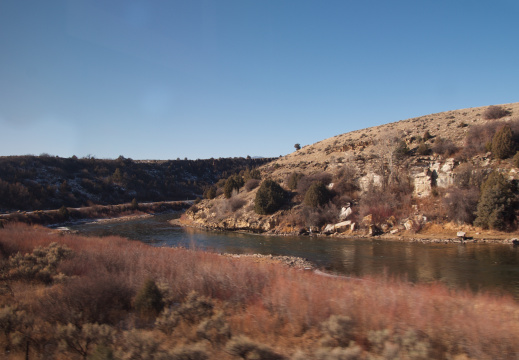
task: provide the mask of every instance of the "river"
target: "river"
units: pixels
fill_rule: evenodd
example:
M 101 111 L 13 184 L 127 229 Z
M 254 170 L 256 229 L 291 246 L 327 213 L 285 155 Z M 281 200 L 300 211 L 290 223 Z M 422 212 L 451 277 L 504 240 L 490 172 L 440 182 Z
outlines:
M 89 223 L 69 226 L 81 234 L 95 236 L 118 235 L 157 246 L 197 248 L 210 251 L 240 254 L 264 254 L 297 256 L 308 259 L 318 267 L 329 272 L 351 276 L 386 276 L 402 278 L 412 282 L 423 283 L 440 282 L 452 288 L 488 292 L 496 294 L 510 294 L 519 301 L 519 248 L 510 245 L 498 244 L 429 244 L 367 239 L 348 239 L 329 237 L 285 236 L 271 236 L 226 232 L 210 232 L 173 226 L 167 221 L 179 216 L 172 213 L 121 222 L 111 222 Z

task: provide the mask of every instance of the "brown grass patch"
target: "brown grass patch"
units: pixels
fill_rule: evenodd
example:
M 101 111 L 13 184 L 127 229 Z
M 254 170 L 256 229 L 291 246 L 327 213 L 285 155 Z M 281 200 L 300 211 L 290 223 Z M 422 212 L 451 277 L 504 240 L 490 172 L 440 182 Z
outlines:
M 141 346 L 153 337 L 156 354 L 195 348 L 222 359 L 233 359 L 225 349 L 225 339 L 214 342 L 207 340 L 201 348 L 197 330 L 203 319 L 183 322 L 167 337 L 149 321 L 142 320 L 131 306 L 131 300 L 147 279 L 154 279 L 165 293 L 166 308 L 175 310 L 188 299 L 188 294 L 195 292 L 214 301 L 214 312 L 223 313 L 220 323 L 230 324 L 231 340 L 242 334 L 253 340 L 260 350 L 264 345 L 287 358 L 299 351 L 308 354 L 315 354 L 326 345 L 323 323 L 333 316 L 344 316 L 351 320 L 352 328 L 348 331 L 357 344 L 362 360 L 377 351 L 370 343 L 373 331 L 387 330 L 396 345 L 410 331 L 418 332 L 421 339 L 429 344 L 429 358 L 442 358 L 461 354 L 480 359 L 504 359 L 513 357 L 519 350 L 516 339 L 519 334 L 519 305 L 510 298 L 450 290 L 441 285 L 415 285 L 389 278 L 352 279 L 324 277 L 314 273 L 290 269 L 278 264 L 258 263 L 193 250 L 153 247 L 116 237 L 95 238 L 51 233 L 48 229 L 8 224 L 0 233 L 4 259 L 17 251 L 28 252 L 37 246 L 58 242 L 71 248 L 74 255 L 60 264 L 59 270 L 64 276 L 63 280 L 47 286 L 32 282 L 4 280 L 10 283 L 13 294 L 2 293 L 1 304 L 9 304 L 25 311 L 32 320 L 30 328 L 22 329 L 20 323 L 0 339 L 0 343 L 5 349 L 7 336 L 24 331 L 31 334 L 31 352 L 49 358 L 75 358 L 72 352 L 60 346 L 59 324 L 73 323 L 78 329 L 89 323 L 107 324 L 116 335 L 106 345 L 109 349 L 131 351 L 126 346 Z M 10 351 L 21 356 L 24 349 L 11 347 Z M 401 357 L 410 356 L 403 347 L 398 350 Z M 335 347 L 334 352 L 347 350 Z M 134 345 L 126 341 L 133 338 Z M 430 231 L 440 230 L 433 226 Z

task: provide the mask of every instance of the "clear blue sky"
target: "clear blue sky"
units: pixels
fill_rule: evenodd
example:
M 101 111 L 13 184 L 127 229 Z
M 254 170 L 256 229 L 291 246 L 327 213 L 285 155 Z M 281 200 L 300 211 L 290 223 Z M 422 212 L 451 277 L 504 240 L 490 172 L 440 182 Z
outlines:
M 105 0 L 0 0 L 0 155 L 48 154 L 66 157 L 92 155 L 99 158 L 167 159 L 248 156 L 279 156 L 292 152 L 294 143 L 310 144 L 341 133 L 422 115 L 455 109 L 519 101 L 519 2 L 515 0 L 478 1 L 474 0 L 367 0 L 363 1 L 247 0 L 173 1 Z

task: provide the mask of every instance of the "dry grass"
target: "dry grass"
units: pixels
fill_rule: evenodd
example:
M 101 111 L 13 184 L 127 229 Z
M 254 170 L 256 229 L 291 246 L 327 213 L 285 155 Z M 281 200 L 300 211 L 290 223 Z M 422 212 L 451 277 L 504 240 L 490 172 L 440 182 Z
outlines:
M 370 338 L 373 331 L 387 330 L 393 337 L 393 347 L 411 329 L 430 345 L 429 359 L 463 354 L 474 359 L 511 359 L 519 352 L 516 339 L 519 334 L 519 305 L 510 298 L 451 291 L 440 285 L 415 285 L 387 278 L 367 278 L 360 280 L 326 277 L 314 273 L 295 270 L 276 264 L 253 263 L 245 259 L 236 259 L 193 250 L 151 247 L 116 237 L 96 238 L 55 234 L 44 228 L 10 224 L 0 231 L 2 262 L 17 251 L 30 252 L 35 246 L 45 246 L 53 242 L 69 247 L 74 254 L 59 265 L 58 271 L 65 275 L 48 287 L 33 281 L 12 281 L 4 276 L 4 281 L 13 292 L 0 295 L 0 304 L 24 310 L 33 323 L 23 331 L 30 336 L 31 358 L 36 358 L 36 353 L 48 358 L 77 358 L 73 351 L 60 345 L 59 325 L 74 324 L 79 330 L 86 323 L 106 323 L 117 336 L 104 345 L 117 352 L 132 346 L 154 346 L 145 351 L 167 352 L 194 349 L 222 359 L 235 359 L 225 349 L 225 342 L 201 341 L 196 332 L 201 323 L 181 322 L 168 337 L 154 327 L 153 322 L 140 318 L 132 306 L 132 299 L 147 279 L 154 279 L 163 291 L 167 308 L 174 310 L 194 291 L 211 299 L 215 305 L 214 311 L 225 315 L 217 323 L 227 322 L 235 344 L 241 334 L 253 340 L 260 350 L 267 345 L 272 353 L 288 358 L 296 353 L 315 354 L 323 349 L 326 330 L 320 325 L 333 315 L 348 317 L 353 325 L 349 332 L 359 347 L 359 360 L 377 352 Z M 9 359 L 22 358 L 24 348 L 12 345 Z M 0 343 L 5 351 L 10 338 L 2 333 Z M 409 357 L 408 351 L 401 346 L 399 356 Z M 21 331 L 18 324 L 12 332 Z M 134 345 L 124 342 L 131 338 Z

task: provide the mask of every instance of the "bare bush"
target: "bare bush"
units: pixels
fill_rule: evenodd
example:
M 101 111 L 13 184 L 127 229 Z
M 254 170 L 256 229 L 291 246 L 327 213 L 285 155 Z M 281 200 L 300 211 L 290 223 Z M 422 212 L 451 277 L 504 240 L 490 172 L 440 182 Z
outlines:
M 434 153 L 447 157 L 451 156 L 458 151 L 458 149 L 456 145 L 450 139 L 446 139 L 438 137 L 435 141 L 431 149 Z
M 308 189 L 312 184 L 316 182 L 320 182 L 326 185 L 332 182 L 332 176 L 328 173 L 322 172 L 316 174 L 304 176 L 300 178 L 297 184 L 297 192 L 299 196 L 304 197 Z
M 243 199 L 238 197 L 239 196 L 234 196 L 228 200 L 230 205 L 231 211 L 234 212 L 241 208 L 246 204 L 246 200 Z
M 498 128 L 502 126 L 502 122 L 490 122 L 485 124 L 477 125 L 472 126 L 467 133 L 465 140 L 465 146 L 463 150 L 463 153 L 470 157 L 487 151 L 488 144 L 490 144 L 495 133 Z
M 475 218 L 475 214 L 479 197 L 479 192 L 477 188 L 471 187 L 473 188 L 452 188 L 448 190 L 443 200 L 443 202 L 450 220 L 460 223 L 472 224 Z
M 483 114 L 483 118 L 487 120 L 492 120 L 499 119 L 506 116 L 510 115 L 510 111 L 500 106 L 499 106 L 492 105 L 487 108 Z
M 40 301 L 40 306 L 43 317 L 52 322 L 63 324 L 71 323 L 79 327 L 83 323 L 116 324 L 131 308 L 131 300 L 133 293 L 132 289 L 123 281 L 116 276 L 107 274 L 98 274 L 84 278 L 76 278 L 68 280 L 63 288 L 52 288 L 47 291 L 45 295 Z
M 462 189 L 468 189 L 474 187 L 479 188 L 484 178 L 484 172 L 478 168 L 474 168 L 471 164 L 467 163 L 461 163 L 454 171 L 454 182 L 456 186 Z
M 250 191 L 254 189 L 259 186 L 260 182 L 260 180 L 256 179 L 249 179 L 245 184 L 245 189 L 248 191 Z

